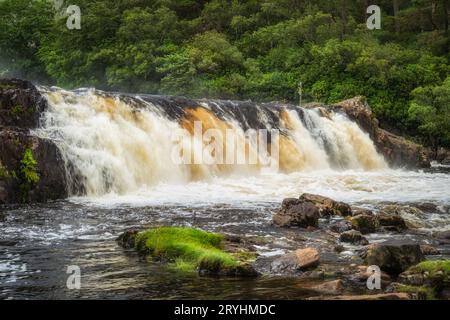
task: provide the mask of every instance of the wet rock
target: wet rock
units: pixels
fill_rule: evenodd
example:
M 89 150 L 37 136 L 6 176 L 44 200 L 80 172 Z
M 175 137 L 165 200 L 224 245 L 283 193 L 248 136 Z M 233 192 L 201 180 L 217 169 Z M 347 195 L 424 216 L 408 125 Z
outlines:
M 335 245 L 333 249 L 335 251 L 333 252 L 340 253 L 345 251 L 345 247 L 342 245 Z
M 341 294 L 344 290 L 344 285 L 342 280 L 333 280 L 335 281 L 330 281 L 311 287 L 310 289 L 315 291 L 319 293 L 319 294 L 328 295 L 336 295 Z
M 350 243 L 358 245 L 368 245 L 369 241 L 363 236 L 361 232 L 354 230 L 350 230 L 352 231 L 347 231 L 341 234 L 340 237 L 340 241 L 343 242 Z
M 423 255 L 428 256 L 435 255 L 439 255 L 440 253 L 440 251 L 436 248 L 432 246 L 428 245 L 420 245 L 421 250 L 423 254 Z
M 356 207 L 353 207 L 352 210 L 352 214 L 353 216 L 364 215 L 368 215 L 372 216 L 374 215 L 372 211 L 368 209 Z
M 393 275 L 397 275 L 406 270 L 411 266 L 415 265 L 424 260 L 424 257 L 419 245 L 411 241 L 403 240 L 389 240 L 384 242 L 376 244 L 373 244 L 369 246 L 365 256 L 365 260 L 368 265 L 377 265 L 381 270 Z
M 350 222 L 355 230 L 359 231 L 363 234 L 367 234 L 375 232 L 377 230 L 378 224 L 376 217 L 366 214 L 360 214 L 362 215 L 355 216 L 351 218 L 350 217 Z
M 199 267 L 198 272 L 200 276 L 218 276 L 235 277 L 252 278 L 257 277 L 260 275 L 251 264 L 242 264 L 235 267 L 225 268 L 212 268 L 210 264 L 205 264 L 201 263 Z
M 120 246 L 127 249 L 131 249 L 135 247 L 136 241 L 136 236 L 138 235 L 139 231 L 137 230 L 127 230 L 119 236 L 116 240 Z
M 282 208 L 273 217 L 273 223 L 278 226 L 283 227 L 288 227 L 293 226 L 305 228 L 312 226 L 313 227 L 318 227 L 318 221 L 320 216 L 319 209 L 311 202 L 298 199 L 285 199 L 282 204 Z
M 346 216 L 350 216 L 352 213 L 352 209 L 348 204 L 341 202 L 336 201 L 332 199 L 318 195 L 310 194 L 304 193 L 306 194 L 301 195 L 300 200 L 311 202 L 318 207 L 320 212 L 321 216 L 332 216 L 336 215 L 345 217 Z
M 399 275 L 399 281 L 406 284 L 416 286 L 426 286 L 434 289 L 438 293 L 444 289 L 450 288 L 450 260 L 434 260 L 432 261 L 425 261 L 409 268 L 408 270 L 404 272 Z
M 300 249 L 280 257 L 273 261 L 271 265 L 271 272 L 278 274 L 293 274 L 310 269 L 314 268 L 318 266 L 320 262 L 320 254 L 316 249 L 312 248 L 307 248 L 305 249 Z
M 338 233 L 342 233 L 348 231 L 352 229 L 352 225 L 349 221 L 345 220 L 338 220 L 340 221 L 335 221 L 331 222 L 329 227 L 331 231 Z
M 372 269 L 367 266 L 358 266 L 357 269 L 356 279 L 357 281 L 366 283 L 369 278 L 369 277 L 373 275 Z M 381 271 L 381 284 L 382 288 L 387 287 L 392 281 L 391 277 L 385 272 Z
M 379 213 L 376 217 L 378 221 L 378 225 L 383 229 L 387 231 L 394 231 L 399 232 L 403 231 L 407 229 L 407 226 L 405 220 L 399 215 L 395 215 L 383 213 Z

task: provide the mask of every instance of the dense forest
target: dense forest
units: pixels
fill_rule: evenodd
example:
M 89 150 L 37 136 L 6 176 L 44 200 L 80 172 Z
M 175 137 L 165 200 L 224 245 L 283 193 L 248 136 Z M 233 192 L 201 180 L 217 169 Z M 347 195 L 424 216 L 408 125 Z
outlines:
M 383 126 L 394 128 L 432 146 L 450 146 L 450 81 L 449 0 L 197 0 L 73 0 L 67 1 L 31 0 L 0 0 L 0 76 L 16 76 L 68 88 L 93 86 L 101 89 L 218 98 L 249 99 L 260 101 L 298 101 L 298 83 L 303 82 L 304 100 L 331 103 L 358 95 L 365 95 Z M 81 7 L 81 30 L 67 29 L 65 10 L 70 3 Z M 366 23 L 368 17 L 367 8 L 372 3 L 382 8 L 381 30 L 368 30 Z

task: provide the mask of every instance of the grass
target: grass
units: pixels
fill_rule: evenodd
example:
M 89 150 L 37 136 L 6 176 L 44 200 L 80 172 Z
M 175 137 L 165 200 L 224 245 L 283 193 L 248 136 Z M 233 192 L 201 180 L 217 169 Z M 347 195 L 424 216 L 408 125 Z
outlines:
M 150 253 L 154 258 L 169 261 L 174 269 L 187 272 L 194 271 L 200 268 L 210 270 L 220 270 L 235 267 L 239 265 L 239 261 L 232 255 L 223 251 L 221 247 L 224 238 L 218 234 L 206 232 L 198 229 L 174 227 L 160 227 L 139 233 L 136 238 L 136 247 L 138 251 Z

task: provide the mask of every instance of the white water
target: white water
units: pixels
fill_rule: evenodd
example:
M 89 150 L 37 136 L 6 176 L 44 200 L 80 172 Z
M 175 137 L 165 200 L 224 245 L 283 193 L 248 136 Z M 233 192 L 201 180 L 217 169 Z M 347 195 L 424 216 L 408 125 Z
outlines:
M 219 117 L 213 113 L 213 105 L 221 110 L 225 108 L 214 102 L 205 102 L 186 110 L 185 118 L 174 120 L 167 116 L 163 108 L 138 98 L 139 110 L 115 96 L 104 95 L 92 90 L 70 92 L 59 90 L 46 93 L 50 107 L 44 115 L 44 126 L 36 131 L 37 135 L 55 140 L 68 164 L 72 164 L 83 178 L 87 196 L 71 198 L 73 202 L 110 208 L 119 207 L 143 207 L 151 205 L 200 207 L 224 204 L 240 208 L 261 208 L 268 204 L 279 204 L 285 197 L 297 197 L 304 192 L 315 193 L 353 204 L 374 208 L 383 202 L 408 203 L 432 202 L 442 205 L 450 205 L 450 176 L 446 174 L 415 172 L 389 169 L 382 156 L 378 154 L 370 138 L 356 124 L 341 114 L 332 114 L 328 117 L 321 116 L 318 110 L 304 110 L 302 120 L 297 111 L 281 108 L 279 112 L 281 129 L 288 133 L 280 138 L 280 170 L 275 172 L 261 168 L 237 165 L 225 168 L 217 165 L 176 165 L 170 156 L 173 149 L 172 132 L 192 125 L 192 121 L 201 121 L 204 127 L 222 130 L 233 128 L 243 135 L 243 128 L 230 111 Z M 435 228 L 446 228 L 450 222 L 447 215 L 430 216 L 426 219 L 435 221 L 429 225 Z M 270 129 L 270 124 L 267 115 L 259 106 L 255 111 L 260 122 Z

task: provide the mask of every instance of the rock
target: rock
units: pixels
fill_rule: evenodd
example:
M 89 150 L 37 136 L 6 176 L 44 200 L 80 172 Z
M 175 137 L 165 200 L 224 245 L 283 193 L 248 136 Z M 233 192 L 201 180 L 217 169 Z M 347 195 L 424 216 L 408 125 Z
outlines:
M 306 201 L 298 199 L 285 199 L 282 204 L 282 208 L 273 217 L 273 221 L 275 225 L 282 227 L 286 227 L 295 226 L 305 228 L 312 226 L 313 227 L 318 227 L 318 222 L 320 215 L 319 210 L 313 203 Z
M 387 231 L 395 231 L 400 232 L 407 229 L 407 227 L 404 219 L 399 215 L 392 215 L 383 213 L 379 213 L 376 217 L 378 221 L 378 225 Z
M 336 247 L 335 245 L 333 249 L 334 251 L 335 252 L 340 253 L 344 251 L 345 251 L 345 247 L 341 245 L 336 245 Z
M 199 267 L 198 272 L 200 276 L 216 276 L 237 277 L 252 278 L 260 276 L 259 274 L 254 268 L 251 264 L 242 264 L 235 267 L 226 268 L 222 268 L 212 269 L 210 265 L 204 265 L 201 263 Z
M 129 249 L 135 248 L 136 241 L 136 237 L 139 232 L 138 230 L 127 230 L 119 236 L 116 240 L 118 243 L 118 244 L 124 248 Z
M 372 211 L 368 209 L 362 208 L 361 208 L 355 207 L 357 208 L 352 208 L 352 214 L 353 216 L 364 215 L 368 215 L 372 216 L 374 215 Z
M 363 234 L 374 233 L 377 229 L 378 225 L 376 217 L 366 214 L 360 214 L 362 215 L 355 216 L 349 219 L 354 229 L 359 231 Z
M 354 230 L 350 230 L 352 231 L 347 231 L 341 234 L 340 237 L 340 241 L 359 245 L 367 245 L 370 243 L 369 242 L 361 233 L 361 232 Z
M 423 168 L 430 168 L 430 163 L 426 149 L 422 146 L 407 140 L 403 137 L 397 136 L 387 131 L 380 128 L 378 120 L 374 116 L 372 111 L 364 97 L 356 97 L 345 101 L 343 101 L 327 108 L 337 112 L 343 112 L 352 120 L 357 122 L 362 129 L 369 134 L 378 150 L 392 167 Z
M 345 220 L 340 220 L 338 221 L 333 221 L 330 225 L 330 230 L 337 233 L 342 233 L 348 231 L 352 229 L 352 225 L 349 221 Z
M 439 292 L 446 288 L 450 288 L 450 260 L 428 260 L 413 266 L 399 275 L 399 281 L 406 284 L 416 286 L 424 286 L 433 288 L 437 292 Z
M 328 295 L 336 295 L 341 294 L 344 290 L 343 280 L 334 280 L 334 281 L 330 281 L 311 287 L 310 289 L 315 291 L 321 294 Z
M 294 274 L 300 271 L 305 271 L 314 268 L 318 266 L 320 262 L 320 254 L 316 249 L 312 248 L 308 248 L 304 249 L 300 249 L 282 256 L 271 263 L 271 272 L 278 274 Z
M 17 79 L 0 79 L 0 127 L 16 127 L 24 129 L 30 129 L 38 127 L 40 113 L 45 110 L 47 105 L 45 99 L 31 82 Z
M 424 257 L 419 245 L 411 241 L 403 240 L 389 240 L 384 242 L 370 245 L 365 256 L 366 265 L 377 265 L 381 270 L 393 275 L 397 275 L 409 268 L 411 266 L 415 265 L 424 260 Z
M 363 295 L 343 295 L 331 297 L 327 296 L 328 297 L 316 297 L 310 298 L 307 300 L 322 300 L 324 299 L 329 300 L 360 301 L 364 301 L 387 300 L 410 300 L 409 295 L 406 293 L 387 293 L 383 294 Z
M 345 217 L 346 216 L 350 216 L 352 213 L 352 209 L 348 204 L 341 202 L 336 201 L 332 199 L 318 195 L 310 194 L 306 193 L 300 196 L 300 200 L 302 200 L 314 203 L 319 209 L 321 216 L 332 216 L 337 215 Z
M 357 276 L 357 280 L 361 282 L 367 282 L 368 278 L 374 274 L 371 271 L 368 266 L 358 266 L 357 269 L 358 271 Z M 385 272 L 381 271 L 381 282 L 382 288 L 387 287 L 392 281 L 391 277 Z
M 68 196 L 66 171 L 64 162 L 57 146 L 50 140 L 42 139 L 30 134 L 30 130 L 38 127 L 40 114 L 47 108 L 46 100 L 30 82 L 14 79 L 0 79 L 0 204 L 27 202 L 42 202 L 64 198 Z M 39 177 L 38 181 L 30 183 L 21 173 L 21 162 L 24 157 L 26 150 L 30 150 L 34 159 L 37 163 L 35 172 Z
M 439 255 L 440 253 L 440 251 L 434 247 L 429 245 L 420 245 L 421 250 L 423 254 L 423 255 L 428 256 L 435 255 Z

